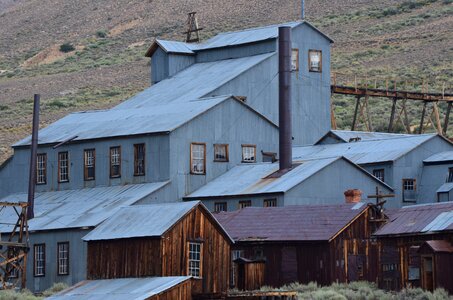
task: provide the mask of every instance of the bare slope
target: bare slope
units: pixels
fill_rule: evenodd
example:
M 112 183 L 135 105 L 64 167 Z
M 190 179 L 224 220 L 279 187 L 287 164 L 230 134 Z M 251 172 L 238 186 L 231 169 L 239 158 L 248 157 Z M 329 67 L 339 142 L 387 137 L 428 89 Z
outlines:
M 11 153 L 9 145 L 28 134 L 30 121 L 32 93 L 41 93 L 43 97 L 42 120 L 46 124 L 72 111 L 93 108 L 110 107 L 147 86 L 149 82 L 149 61 L 142 56 L 154 36 L 182 40 L 187 11 L 198 11 L 200 25 L 205 28 L 202 34 L 204 39 L 220 32 L 299 19 L 300 1 L 267 1 L 245 0 L 231 1 L 123 0 L 81 1 L 63 0 L 2 0 L 0 4 L 0 163 Z M 307 18 L 336 40 L 333 55 L 333 69 L 351 74 L 355 73 L 384 76 L 389 75 L 409 75 L 420 78 L 453 80 L 453 0 L 419 0 L 407 2 L 392 0 L 307 0 Z M 339 126 L 347 126 L 350 122 L 352 100 L 343 98 L 335 98 Z M 378 103 L 374 112 L 377 125 L 384 122 L 383 113 L 389 108 L 385 105 Z M 74 46 L 75 50 L 68 53 L 59 52 L 59 48 L 66 42 Z M 417 114 L 416 106 L 411 113 Z

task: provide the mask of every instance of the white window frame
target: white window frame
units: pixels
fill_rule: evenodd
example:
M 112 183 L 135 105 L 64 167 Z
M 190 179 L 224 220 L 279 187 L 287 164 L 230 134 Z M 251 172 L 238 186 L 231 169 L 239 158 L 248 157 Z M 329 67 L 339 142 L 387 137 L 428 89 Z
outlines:
M 229 161 L 228 148 L 228 144 L 214 144 L 214 161 L 217 162 L 227 162 Z M 223 158 L 221 157 L 220 156 L 223 156 Z M 218 156 L 219 155 L 219 158 Z
M 144 176 L 145 174 L 145 164 L 146 148 L 144 143 L 139 143 L 141 144 L 134 144 L 134 176 Z
M 294 47 L 291 51 L 291 70 L 294 71 L 298 71 L 299 69 L 299 49 L 295 48 Z
M 110 147 L 110 177 L 113 178 L 117 178 L 121 177 L 121 147 L 119 146 L 113 146 L 115 147 Z M 118 174 L 114 173 L 114 167 L 117 166 L 118 168 Z
M 34 247 L 34 276 L 36 277 L 40 277 L 45 276 L 45 244 L 35 244 Z
M 85 149 L 84 152 L 84 179 L 85 181 L 94 180 L 95 178 L 95 153 L 95 149 Z M 93 168 L 93 176 L 89 176 L 89 169 Z
M 374 176 L 381 181 L 384 182 L 385 178 L 385 169 L 381 169 L 383 168 L 379 169 L 374 169 L 373 172 L 373 176 Z
M 322 51 L 320 50 L 310 49 L 308 53 L 308 64 L 309 72 L 316 72 L 321 73 L 322 71 Z M 314 59 L 313 61 L 314 56 L 311 55 L 315 55 L 317 54 L 319 55 L 319 59 L 318 64 L 316 67 L 314 64 Z
M 255 163 L 256 161 L 256 145 L 242 145 L 242 162 L 245 163 Z
M 68 150 L 63 152 L 59 152 L 58 155 L 58 180 L 60 183 L 63 182 L 69 182 L 69 154 Z
M 57 265 L 58 271 L 58 275 L 68 275 L 69 273 L 69 242 L 60 242 L 58 243 L 57 244 L 58 258 Z
M 205 175 L 206 173 L 206 144 L 204 143 L 191 143 L 190 152 L 190 162 L 191 174 L 198 175 Z
M 40 185 L 41 184 L 46 184 L 47 180 L 47 154 L 45 153 L 39 153 L 41 154 L 37 154 L 37 160 L 36 179 L 36 184 Z
M 188 276 L 192 276 L 196 278 L 202 278 L 202 251 L 203 245 L 201 244 L 203 243 L 190 241 L 189 243 L 188 241 L 188 268 L 187 272 Z

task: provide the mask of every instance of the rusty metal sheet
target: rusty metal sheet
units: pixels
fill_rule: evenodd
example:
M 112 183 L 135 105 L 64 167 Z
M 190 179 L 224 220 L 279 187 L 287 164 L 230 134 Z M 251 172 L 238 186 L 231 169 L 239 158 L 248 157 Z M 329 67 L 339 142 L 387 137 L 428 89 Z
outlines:
M 364 211 L 368 206 L 363 203 L 360 207 L 356 204 L 324 205 L 314 205 L 275 207 L 264 208 L 254 207 L 248 207 L 237 211 L 229 212 L 222 212 L 214 215 L 230 235 L 236 241 L 327 241 L 344 228 L 350 222 Z
M 440 252 L 453 253 L 453 247 L 451 243 L 445 240 L 429 240 L 431 241 L 426 241 L 425 244 L 431 248 L 434 252 Z

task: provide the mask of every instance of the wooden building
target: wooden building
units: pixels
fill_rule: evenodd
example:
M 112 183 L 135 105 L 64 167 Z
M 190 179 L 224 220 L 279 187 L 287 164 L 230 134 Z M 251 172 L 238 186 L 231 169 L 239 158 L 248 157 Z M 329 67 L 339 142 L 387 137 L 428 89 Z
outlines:
M 380 217 L 373 206 L 362 203 L 348 203 L 346 204 L 332 205 L 269 207 L 265 208 L 249 207 L 237 211 L 220 213 L 214 215 L 233 238 L 235 242 L 232 249 L 232 256 L 234 260 L 240 257 L 250 260 L 260 259 L 265 261 L 265 266 L 259 270 L 264 272 L 262 285 L 277 287 L 294 282 L 307 283 L 313 281 L 325 285 L 335 282 L 347 282 L 355 280 L 363 280 L 376 281 L 377 273 L 376 255 L 378 246 L 370 240 L 371 235 L 378 226 Z M 240 264 L 232 264 L 232 285 L 242 281 L 240 270 Z M 248 283 L 240 283 L 239 289 L 243 286 L 248 287 Z M 246 277 L 245 281 L 254 280 Z
M 193 287 L 192 294 L 197 295 L 218 295 L 225 294 L 228 287 L 231 239 L 222 227 L 199 200 L 191 202 L 148 205 L 140 205 L 125 207 L 83 238 L 88 244 L 87 278 L 93 280 L 100 279 L 152 277 L 181 276 L 193 276 Z
M 420 287 L 430 290 L 437 288 L 443 288 L 453 294 L 453 281 L 449 272 L 453 267 L 453 203 L 434 203 L 436 204 L 415 205 L 402 208 L 390 214 L 390 221 L 378 230 L 374 235 L 378 239 L 379 249 L 379 286 L 382 288 L 396 290 L 409 287 Z

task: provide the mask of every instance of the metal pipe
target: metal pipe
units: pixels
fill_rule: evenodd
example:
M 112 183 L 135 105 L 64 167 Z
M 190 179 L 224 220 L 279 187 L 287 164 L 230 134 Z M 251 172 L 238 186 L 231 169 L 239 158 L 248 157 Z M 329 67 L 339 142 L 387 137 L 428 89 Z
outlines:
M 40 94 L 35 94 L 34 97 L 33 115 L 32 134 L 31 146 L 30 169 L 29 178 L 28 195 L 28 199 L 27 220 L 34 218 L 34 200 L 36 180 L 37 155 L 38 138 L 39 122 Z
M 279 162 L 280 170 L 289 169 L 292 165 L 292 131 L 291 108 L 291 28 L 286 26 L 284 27 L 279 27 L 279 148 L 280 158 Z
M 305 18 L 305 1 L 303 0 L 301 0 L 301 19 L 304 20 Z

